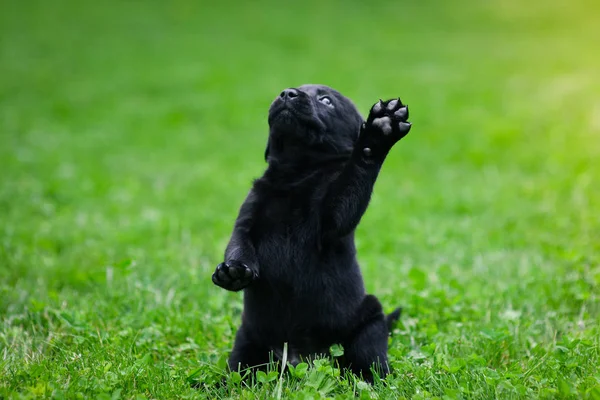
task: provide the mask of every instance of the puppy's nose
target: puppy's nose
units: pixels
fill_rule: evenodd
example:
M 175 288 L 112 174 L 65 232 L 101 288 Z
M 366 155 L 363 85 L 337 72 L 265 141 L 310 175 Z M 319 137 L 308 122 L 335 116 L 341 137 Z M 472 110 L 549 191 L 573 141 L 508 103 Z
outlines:
M 292 100 L 298 96 L 298 92 L 297 90 L 292 88 L 288 88 L 288 89 L 283 90 L 280 95 L 281 98 L 285 100 Z

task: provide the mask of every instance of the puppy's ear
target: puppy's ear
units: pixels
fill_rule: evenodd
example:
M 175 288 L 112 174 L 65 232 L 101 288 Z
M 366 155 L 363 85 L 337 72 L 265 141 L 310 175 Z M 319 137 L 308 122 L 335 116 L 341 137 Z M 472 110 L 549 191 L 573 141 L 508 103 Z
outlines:
M 270 137 L 267 142 L 267 143 L 264 156 L 265 157 L 265 161 L 268 161 L 268 157 L 270 152 Z

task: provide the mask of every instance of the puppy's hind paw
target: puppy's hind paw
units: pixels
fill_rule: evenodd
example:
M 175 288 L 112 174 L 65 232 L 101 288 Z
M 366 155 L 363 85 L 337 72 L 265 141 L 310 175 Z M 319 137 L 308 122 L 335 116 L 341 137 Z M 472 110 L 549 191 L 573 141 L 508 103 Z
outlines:
M 212 276 L 213 283 L 218 286 L 230 291 L 238 291 L 248 286 L 257 276 L 256 272 L 242 262 L 234 260 L 230 260 L 218 265 Z

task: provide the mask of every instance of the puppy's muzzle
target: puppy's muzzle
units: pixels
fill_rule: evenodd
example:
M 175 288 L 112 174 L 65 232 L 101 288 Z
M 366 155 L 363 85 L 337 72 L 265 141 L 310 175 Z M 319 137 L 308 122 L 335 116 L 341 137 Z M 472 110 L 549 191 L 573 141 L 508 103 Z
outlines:
M 284 90 L 283 90 L 280 95 L 280 99 L 281 98 L 286 101 L 291 101 L 295 100 L 298 96 L 299 95 L 298 90 L 297 90 L 293 88 L 289 88 Z

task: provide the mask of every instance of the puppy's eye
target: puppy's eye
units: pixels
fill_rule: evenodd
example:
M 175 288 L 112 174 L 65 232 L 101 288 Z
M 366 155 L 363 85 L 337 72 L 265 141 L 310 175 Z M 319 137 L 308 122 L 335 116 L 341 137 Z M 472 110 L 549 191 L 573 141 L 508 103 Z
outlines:
M 324 97 L 319 98 L 319 101 L 324 104 L 328 106 L 333 107 L 332 101 L 330 97 L 326 96 L 322 96 Z

